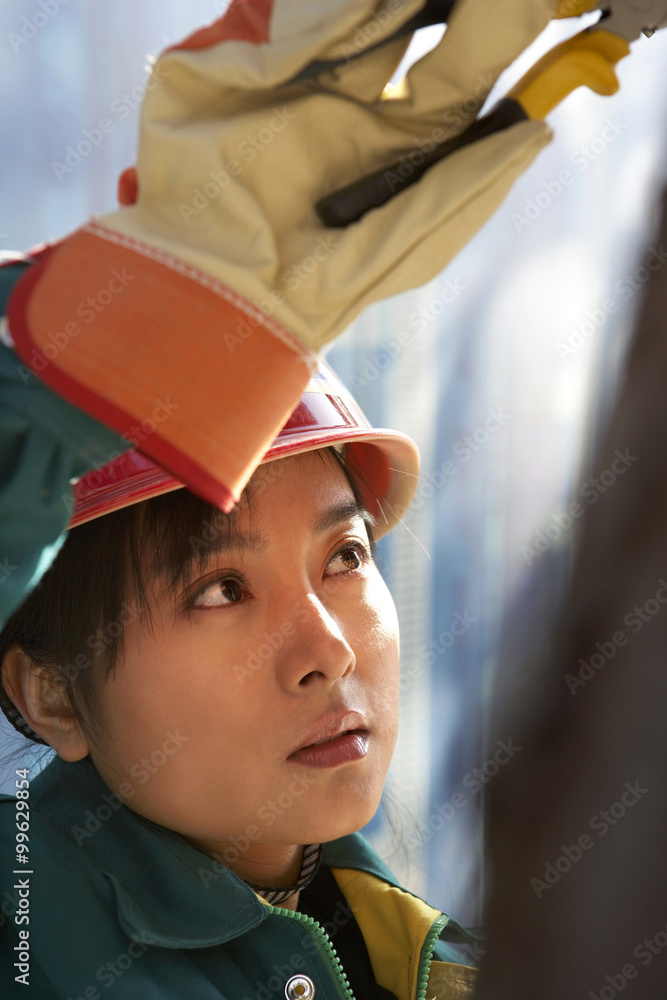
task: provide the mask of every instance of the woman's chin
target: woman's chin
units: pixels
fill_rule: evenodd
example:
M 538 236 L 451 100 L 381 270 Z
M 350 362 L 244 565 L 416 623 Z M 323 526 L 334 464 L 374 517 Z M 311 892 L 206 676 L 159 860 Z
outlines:
M 296 824 L 290 824 L 292 834 L 288 839 L 295 843 L 323 843 L 338 839 L 358 831 L 368 824 L 376 813 L 380 800 L 380 794 L 370 799 L 366 798 L 358 801 L 336 802 L 316 812 L 309 810 Z

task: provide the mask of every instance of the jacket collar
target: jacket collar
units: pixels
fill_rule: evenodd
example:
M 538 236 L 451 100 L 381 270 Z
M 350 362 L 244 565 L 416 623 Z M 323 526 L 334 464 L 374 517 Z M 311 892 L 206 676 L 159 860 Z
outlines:
M 102 873 L 113 891 L 118 919 L 125 933 L 138 942 L 169 948 L 206 947 L 224 943 L 259 925 L 270 914 L 266 906 L 248 885 L 228 869 L 190 845 L 183 837 L 135 813 L 110 791 L 89 759 L 69 764 L 55 757 L 31 784 L 32 808 L 48 822 L 47 839 L 61 845 L 64 839 L 76 853 L 78 862 L 90 875 L 91 869 Z M 325 844 L 322 860 L 331 866 L 363 870 L 393 885 L 397 884 L 389 869 L 358 833 Z

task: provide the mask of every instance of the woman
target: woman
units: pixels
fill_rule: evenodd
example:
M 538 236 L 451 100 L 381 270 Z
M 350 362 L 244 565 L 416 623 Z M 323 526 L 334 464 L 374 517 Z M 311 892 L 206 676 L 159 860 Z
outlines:
M 499 5 L 460 0 L 455 5 L 383 0 L 245 0 L 159 58 L 146 85 L 137 167 L 121 177 L 122 207 L 21 263 L 7 309 L 11 338 L 0 352 L 0 488 L 10 573 L 0 594 L 0 618 L 14 608 L 2 635 L 3 708 L 17 728 L 58 755 L 39 776 L 16 773 L 16 796 L 0 803 L 2 897 L 1 968 L 12 994 L 54 998 L 213 998 L 462 997 L 473 987 L 456 945 L 472 940 L 456 924 L 403 889 L 358 833 L 377 808 L 396 734 L 398 643 L 394 605 L 372 560 L 372 541 L 399 520 L 413 495 L 417 450 L 400 435 L 373 430 L 327 373 L 301 397 L 320 352 L 366 305 L 434 277 L 501 202 L 515 179 L 550 138 L 545 123 L 525 120 L 458 151 L 394 200 L 345 229 L 329 226 L 314 210 L 320 199 L 384 165 L 411 171 L 410 162 L 471 123 L 498 75 L 543 28 L 556 4 L 525 0 Z M 141 450 L 181 478 L 121 456 L 80 482 L 69 534 L 47 575 L 40 577 L 64 522 L 70 480 L 98 463 L 96 454 L 136 443 L 137 423 Z M 448 18 L 440 45 L 412 67 L 404 86 L 388 87 L 416 26 Z
M 5 798 L 0 809 L 5 924 L 0 939 L 3 979 L 16 997 L 27 983 L 38 997 L 289 998 L 468 996 L 473 973 L 455 946 L 472 940 L 457 924 L 398 886 L 388 869 L 358 833 L 378 806 L 396 735 L 398 692 L 398 633 L 394 605 L 372 557 L 374 542 L 398 521 L 414 492 L 418 462 L 415 444 L 397 432 L 373 430 L 331 371 L 323 366 L 229 515 L 209 505 L 135 451 L 129 452 L 78 482 L 69 535 L 50 570 L 6 625 L 1 637 L 3 710 L 22 733 L 53 748 L 58 756 L 34 779 L 20 771 L 16 798 Z

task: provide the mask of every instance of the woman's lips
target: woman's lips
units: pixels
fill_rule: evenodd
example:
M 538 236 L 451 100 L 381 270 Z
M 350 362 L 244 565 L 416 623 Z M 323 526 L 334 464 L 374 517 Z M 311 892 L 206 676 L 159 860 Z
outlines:
M 289 761 L 307 766 L 323 768 L 339 766 L 343 764 L 361 760 L 368 752 L 370 733 L 364 729 L 346 730 L 339 735 L 308 745 L 297 750 L 288 757 Z
M 350 708 L 341 708 L 337 711 L 330 710 L 319 717 L 304 733 L 300 741 L 287 755 L 289 757 L 301 750 L 311 746 L 331 740 L 353 730 L 368 731 L 368 725 L 366 717 L 361 713 Z

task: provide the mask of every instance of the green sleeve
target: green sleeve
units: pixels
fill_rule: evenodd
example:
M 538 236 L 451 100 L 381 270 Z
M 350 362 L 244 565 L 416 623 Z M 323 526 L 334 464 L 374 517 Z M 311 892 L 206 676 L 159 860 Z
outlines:
M 100 466 L 129 447 L 119 436 L 53 393 L 24 365 L 10 348 L 0 345 L 0 627 L 19 604 L 49 565 L 63 540 L 72 506 L 71 480 L 92 468 Z M 14 282 L 27 265 L 21 263 L 0 268 L 0 316 L 4 315 L 5 305 Z

